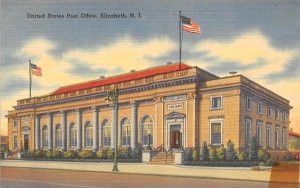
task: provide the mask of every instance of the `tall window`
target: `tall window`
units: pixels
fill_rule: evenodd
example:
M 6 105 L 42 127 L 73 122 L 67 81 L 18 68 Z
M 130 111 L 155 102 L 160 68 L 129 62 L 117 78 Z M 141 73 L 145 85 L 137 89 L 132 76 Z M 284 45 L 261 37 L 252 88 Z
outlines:
M 246 146 L 250 146 L 249 145 L 251 142 L 251 133 L 252 135 L 251 131 L 252 121 L 251 119 L 246 119 L 245 126 L 245 134 Z
M 15 133 L 13 136 L 13 149 L 17 149 L 17 135 Z
M 268 109 L 267 116 L 270 117 L 272 116 L 272 107 L 270 106 L 268 106 Z
M 263 110 L 263 107 L 262 102 L 258 101 L 257 106 L 257 112 L 258 114 L 262 114 Z
M 62 129 L 60 125 L 58 125 L 60 124 L 56 125 L 55 136 L 55 145 L 57 148 L 61 148 L 62 146 Z
M 153 121 L 151 117 L 147 116 L 143 119 L 142 125 L 143 129 L 143 144 L 144 146 L 153 145 Z
M 14 119 L 13 122 L 13 127 L 16 128 L 17 128 L 18 124 L 18 120 L 16 119 Z
M 285 112 L 283 112 L 283 121 L 286 122 L 287 120 L 287 113 Z
M 92 147 L 93 145 L 93 126 L 90 122 L 89 120 L 85 125 L 85 147 Z
M 69 132 L 70 136 L 70 147 L 73 148 L 77 146 L 77 129 L 74 123 L 71 123 L 69 129 L 70 127 L 70 134 Z
M 211 121 L 210 124 L 210 135 L 211 133 L 210 137 L 211 145 L 221 145 L 222 143 L 222 121 Z
M 246 104 L 247 110 L 251 110 L 252 106 L 252 99 L 249 97 L 247 97 L 246 100 Z
M 267 147 L 270 148 L 271 148 L 271 125 L 267 125 L 266 132 L 266 139 Z
M 126 118 L 122 120 L 121 125 L 122 141 L 122 146 L 130 146 L 131 144 L 131 127 L 129 119 Z
M 102 142 L 104 147 L 110 147 L 111 145 L 111 126 L 108 120 L 104 120 L 104 122 L 102 124 Z
M 275 148 L 278 149 L 279 147 L 279 133 L 280 135 L 279 131 L 280 133 L 279 126 L 276 126 L 275 131 Z
M 275 112 L 275 119 L 278 120 L 279 120 L 280 114 L 280 113 L 279 109 L 276 109 Z
M 257 142 L 258 146 L 262 146 L 262 122 L 258 121 L 257 124 L 257 128 L 256 132 Z
M 42 147 L 44 148 L 48 148 L 48 142 L 49 138 L 48 131 L 48 127 L 46 124 L 42 129 Z
M 211 97 L 210 100 L 211 106 L 210 104 L 211 109 L 222 109 L 222 96 L 219 96 L 215 97 Z
M 286 127 L 282 128 L 282 148 L 285 149 L 286 149 L 286 128 L 284 128 Z

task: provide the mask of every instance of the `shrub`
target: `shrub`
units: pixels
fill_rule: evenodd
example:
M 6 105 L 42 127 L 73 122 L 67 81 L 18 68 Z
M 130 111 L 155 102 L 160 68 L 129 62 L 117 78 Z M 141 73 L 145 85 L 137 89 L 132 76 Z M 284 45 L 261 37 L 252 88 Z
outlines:
M 193 161 L 198 161 L 199 157 L 198 152 L 195 148 L 192 152 L 192 155 Z
M 243 161 L 248 159 L 248 153 L 246 152 L 240 152 L 238 155 L 238 160 Z
M 185 153 L 185 157 L 187 161 L 192 161 L 193 160 L 193 156 L 191 155 L 193 155 L 193 151 L 190 149 L 186 149 Z
M 74 150 L 69 150 L 63 153 L 63 157 L 68 158 L 74 158 L 78 157 L 78 152 Z
M 257 160 L 258 158 L 258 147 L 256 137 L 252 137 L 251 142 L 248 149 L 248 156 L 249 160 Z
M 287 154 L 285 157 L 286 162 L 287 161 L 289 161 L 293 160 L 293 158 L 291 154 Z
M 274 159 L 270 158 L 266 160 L 265 163 L 266 166 L 272 166 L 273 164 L 273 160 Z
M 206 141 L 204 141 L 202 147 L 201 152 L 202 156 L 202 160 L 209 160 L 209 151 Z
M 55 158 L 62 158 L 63 156 L 63 152 L 60 150 L 55 150 L 52 152 L 52 156 Z
M 264 155 L 264 159 L 262 160 L 266 161 L 270 159 L 271 157 L 270 153 L 266 151 L 265 151 Z
M 79 156 L 82 158 L 88 159 L 95 158 L 95 153 L 91 150 L 84 150 L 80 152 L 79 151 Z
M 37 158 L 44 157 L 44 152 L 41 150 L 34 150 L 33 153 L 33 157 Z
M 102 159 L 106 159 L 107 157 L 107 151 L 110 149 L 106 148 L 101 148 L 96 154 L 97 157 Z
M 232 141 L 230 139 L 227 143 L 226 155 L 226 159 L 229 160 L 236 160 L 237 156 L 236 155 L 236 151 L 234 149 L 234 145 Z
M 108 149 L 107 154 L 106 154 L 108 159 L 112 159 L 114 155 L 114 152 L 110 149 Z
M 53 157 L 53 152 L 50 150 L 49 149 L 46 153 L 46 157 L 51 158 Z
M 212 160 L 217 160 L 217 152 L 215 148 L 211 148 L 209 152 L 209 159 Z
M 223 147 L 221 147 L 216 150 L 217 155 L 217 159 L 220 160 L 226 160 L 226 149 Z
M 266 154 L 265 150 L 261 149 L 259 149 L 258 154 L 258 158 L 260 161 L 264 161 L 265 157 L 265 152 Z

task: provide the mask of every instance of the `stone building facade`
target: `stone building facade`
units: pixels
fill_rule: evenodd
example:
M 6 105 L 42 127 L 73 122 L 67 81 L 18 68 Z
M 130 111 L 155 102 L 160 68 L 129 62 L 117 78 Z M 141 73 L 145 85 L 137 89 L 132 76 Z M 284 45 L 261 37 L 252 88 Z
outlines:
M 77 150 L 89 149 L 95 151 L 103 147 L 115 148 L 115 137 L 118 136 L 118 146 L 135 148 L 139 145 L 146 147 L 150 145 L 156 148 L 161 146 L 165 149 L 181 147 L 186 148 L 199 148 L 204 141 L 215 147 L 222 145 L 226 146 L 227 141 L 231 139 L 238 149 L 245 150 L 252 137 L 256 136 L 259 146 L 270 151 L 274 155 L 282 155 L 286 154 L 289 125 L 289 112 L 291 108 L 289 101 L 243 76 L 239 75 L 221 78 L 197 67 L 192 67 L 185 64 L 170 64 L 139 71 L 133 71 L 129 73 L 62 87 L 47 95 L 18 100 L 13 111 L 9 111 L 7 116 L 8 120 L 9 150 L 19 149 L 28 150 L 41 149 L 50 150 L 55 149 L 68 150 L 72 149 Z M 118 110 L 114 109 L 114 104 L 105 102 L 106 92 L 118 88 Z M 118 135 L 115 134 L 118 125 Z

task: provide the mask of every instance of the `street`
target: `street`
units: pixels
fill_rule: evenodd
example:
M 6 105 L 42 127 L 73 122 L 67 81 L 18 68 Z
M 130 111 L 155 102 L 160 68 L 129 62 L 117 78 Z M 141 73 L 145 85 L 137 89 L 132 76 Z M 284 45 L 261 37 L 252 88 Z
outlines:
M 166 176 L 144 175 L 136 175 L 116 173 L 90 172 L 71 171 L 63 170 L 55 170 L 39 169 L 25 168 L 1 167 L 1 188 L 53 188 L 78 187 L 89 188 L 93 187 L 104 188 L 115 188 L 119 187 L 126 188 L 137 188 L 141 187 L 162 188 L 170 187 L 174 188 L 179 187 L 218 187 L 222 188 L 228 187 L 232 188 L 237 187 L 269 187 L 269 183 L 263 182 L 243 181 L 199 178 L 187 178 Z M 273 187 L 295 187 L 295 184 L 287 185 L 289 184 L 273 184 Z

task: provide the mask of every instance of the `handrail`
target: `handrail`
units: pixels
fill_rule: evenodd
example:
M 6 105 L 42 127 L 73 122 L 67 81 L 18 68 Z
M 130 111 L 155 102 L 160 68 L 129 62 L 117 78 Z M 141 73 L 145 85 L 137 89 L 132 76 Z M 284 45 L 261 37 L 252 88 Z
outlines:
M 161 145 L 154 149 L 153 154 L 153 156 L 158 155 L 156 154 L 164 150 L 164 144 L 161 144 Z

